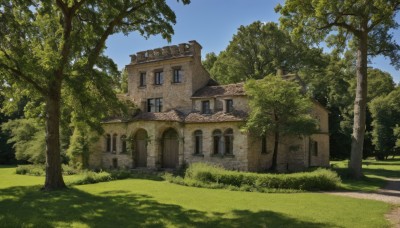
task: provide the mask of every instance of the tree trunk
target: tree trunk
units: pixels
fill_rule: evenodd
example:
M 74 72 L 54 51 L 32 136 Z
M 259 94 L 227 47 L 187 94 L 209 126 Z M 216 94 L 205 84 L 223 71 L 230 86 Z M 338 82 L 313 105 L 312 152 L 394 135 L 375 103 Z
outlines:
M 276 171 L 277 167 L 277 156 L 278 152 L 279 138 L 279 132 L 277 131 L 275 132 L 274 141 L 274 148 L 272 160 L 272 165 L 270 169 L 274 171 Z
M 54 190 L 66 188 L 62 175 L 61 165 L 60 144 L 60 134 L 59 130 L 60 120 L 60 105 L 61 83 L 52 83 L 55 84 L 51 86 L 49 93 L 46 100 L 46 175 L 45 184 L 43 188 L 45 190 Z
M 356 96 L 354 104 L 354 119 L 352 139 L 351 154 L 349 166 L 349 170 L 353 178 L 359 179 L 363 176 L 362 171 L 363 145 L 364 141 L 365 129 L 366 112 L 367 98 L 367 55 L 368 33 L 364 32 L 359 36 L 359 41 L 357 53 L 357 74 L 356 72 L 357 81 Z

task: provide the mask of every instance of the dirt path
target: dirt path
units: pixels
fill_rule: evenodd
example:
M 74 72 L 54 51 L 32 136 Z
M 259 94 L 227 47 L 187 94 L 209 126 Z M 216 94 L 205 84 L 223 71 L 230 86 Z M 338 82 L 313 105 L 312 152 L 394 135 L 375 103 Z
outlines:
M 374 193 L 354 192 L 329 192 L 329 194 L 336 195 L 346 196 L 356 198 L 376 200 L 385 202 L 396 205 L 391 212 L 387 213 L 385 217 L 392 223 L 394 228 L 400 228 L 400 178 L 387 178 L 388 182 L 386 186 Z

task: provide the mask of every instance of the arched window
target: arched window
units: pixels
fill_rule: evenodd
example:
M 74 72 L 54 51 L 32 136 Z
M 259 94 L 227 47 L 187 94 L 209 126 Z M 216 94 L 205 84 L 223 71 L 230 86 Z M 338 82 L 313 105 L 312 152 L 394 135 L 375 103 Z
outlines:
M 225 154 L 233 154 L 233 130 L 231 129 L 227 129 L 224 133 L 224 138 L 225 146 L 224 144 Z
M 120 139 L 121 143 L 121 153 L 127 153 L 127 139 L 126 135 L 122 135 Z
M 107 134 L 106 137 L 106 152 L 111 152 L 111 138 L 110 134 Z
M 222 134 L 220 130 L 214 130 L 212 135 L 213 137 L 213 154 L 219 154 L 220 152 L 221 145 L 220 145 Z
M 117 151 L 117 134 L 114 134 L 112 138 L 112 153 L 116 153 Z
M 195 142 L 194 149 L 194 154 L 202 154 L 202 131 L 200 130 L 196 130 L 194 133 L 194 144 Z

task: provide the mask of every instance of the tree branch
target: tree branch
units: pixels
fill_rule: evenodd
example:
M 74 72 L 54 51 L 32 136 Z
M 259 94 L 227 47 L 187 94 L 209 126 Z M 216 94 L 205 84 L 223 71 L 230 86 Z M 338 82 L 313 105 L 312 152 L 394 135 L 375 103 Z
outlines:
M 26 82 L 32 85 L 37 91 L 43 95 L 47 95 L 47 90 L 39 85 L 38 83 L 31 78 L 22 73 L 19 69 L 16 69 L 11 67 L 6 64 L 0 62 L 0 66 L 5 69 L 11 72 L 17 79 L 17 80 Z
M 96 44 L 89 57 L 87 67 L 88 69 L 92 69 L 100 53 L 103 48 L 108 37 L 112 34 L 115 27 L 116 26 L 122 21 L 124 17 L 132 13 L 147 4 L 145 0 L 144 2 L 135 7 L 133 7 L 125 11 L 120 12 L 111 22 L 109 22 L 108 26 Z M 138 19 L 137 23 L 141 23 L 143 21 Z

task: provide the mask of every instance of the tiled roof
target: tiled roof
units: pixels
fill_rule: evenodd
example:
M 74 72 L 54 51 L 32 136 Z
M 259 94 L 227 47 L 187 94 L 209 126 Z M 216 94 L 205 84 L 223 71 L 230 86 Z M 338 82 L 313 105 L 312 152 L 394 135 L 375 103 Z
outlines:
M 187 123 L 196 123 L 217 122 L 231 122 L 244 121 L 247 117 L 247 113 L 242 111 L 236 111 L 233 113 L 229 113 L 219 112 L 212 114 L 201 114 L 197 112 L 191 113 L 190 113 L 186 116 L 185 121 Z
M 198 90 L 193 94 L 192 98 L 210 97 L 225 96 L 238 96 L 245 95 L 244 84 L 245 83 L 237 83 L 235 84 L 222 85 L 214 86 L 206 86 Z
M 170 121 L 183 122 L 184 118 L 184 115 L 180 112 L 176 110 L 170 110 L 172 111 L 164 112 L 141 112 L 135 116 L 134 115 L 133 120 L 146 120 L 165 121 Z

